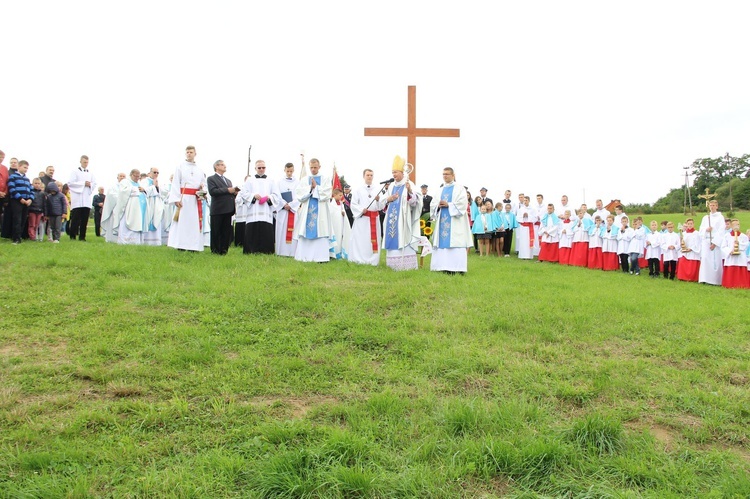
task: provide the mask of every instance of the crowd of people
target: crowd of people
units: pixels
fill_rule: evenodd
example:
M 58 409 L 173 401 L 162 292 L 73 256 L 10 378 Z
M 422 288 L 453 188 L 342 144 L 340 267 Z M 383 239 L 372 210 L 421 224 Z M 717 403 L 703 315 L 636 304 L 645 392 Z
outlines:
M 590 214 L 586 203 L 575 209 L 569 204 L 568 197 L 563 195 L 559 205 L 545 202 L 543 195 L 536 195 L 536 204 L 532 206 L 530 196 L 519 194 L 517 203 L 510 200 L 511 192 L 506 190 L 504 200 L 495 204 L 486 196 L 487 190 L 482 188 L 479 195 L 471 201 L 472 231 L 476 235 L 477 254 L 509 257 L 513 235 L 518 258 L 532 260 L 535 256 L 538 262 L 551 262 L 607 271 L 617 270 L 637 276 L 647 268 L 649 277 L 692 281 L 735 288 L 750 288 L 750 231 L 743 235 L 738 219 L 725 219 L 718 209 L 718 200 L 708 201 L 708 214 L 703 217 L 697 231 L 690 217 L 676 228 L 672 222 L 651 220 L 647 226 L 641 216 L 631 217 L 624 213 L 623 205 L 616 205 L 613 215 L 604 207 L 601 199 L 596 200 L 596 208 Z
M 729 287 L 750 287 L 750 246 L 737 221 L 723 218 L 714 199 L 696 231 L 693 218 L 677 228 L 670 222 L 649 221 L 626 215 L 619 204 L 612 215 L 599 199 L 591 214 L 585 204 L 575 209 L 564 195 L 559 205 L 546 202 L 540 193 L 532 206 L 530 197 L 520 193 L 514 202 L 508 189 L 501 202 L 493 203 L 484 186 L 474 199 L 465 186 L 457 185 L 454 169 L 445 167 L 436 203 L 424 183 L 418 191 L 408 178 L 405 160 L 397 155 L 391 169 L 393 178 L 376 185 L 372 169 L 363 170 L 361 185 L 354 189 L 321 172 L 318 159 L 309 160 L 310 174 L 295 175 L 295 165 L 287 162 L 281 179 L 270 179 L 264 160 L 255 161 L 254 170 L 238 188 L 225 175 L 227 167 L 221 159 L 213 163 L 214 174 L 209 176 L 195 163 L 196 149 L 188 145 L 184 160 L 166 182 L 160 182 L 158 167 L 143 173 L 136 169 L 117 175 L 117 182 L 105 195 L 88 166 L 88 156 L 83 156 L 67 183 L 56 182 L 52 165 L 29 181 L 28 162 L 11 157 L 9 169 L 2 164 L 5 156 L 0 150 L 0 198 L 2 202 L 2 235 L 19 245 L 23 240 L 59 242 L 62 232 L 74 240 L 86 241 L 88 218 L 93 207 L 96 234 L 111 243 L 171 246 L 182 251 L 201 251 L 208 245 L 214 254 L 225 255 L 232 245 L 242 248 L 244 253 L 271 253 L 305 262 L 327 262 L 333 259 L 344 259 L 361 264 L 378 266 L 383 250 L 387 267 L 397 270 L 419 269 L 419 256 L 431 255 L 430 270 L 452 273 L 466 273 L 468 253 L 473 249 L 481 256 L 510 257 L 514 239 L 517 258 L 607 270 L 618 270 L 638 276 L 646 267 L 650 277 L 694 281 Z

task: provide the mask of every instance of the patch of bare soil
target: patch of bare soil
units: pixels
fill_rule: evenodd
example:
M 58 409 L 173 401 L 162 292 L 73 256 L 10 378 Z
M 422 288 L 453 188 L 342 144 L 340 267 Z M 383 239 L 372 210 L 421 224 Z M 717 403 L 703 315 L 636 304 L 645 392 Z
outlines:
M 636 431 L 643 431 L 645 428 L 653 436 L 658 443 L 662 445 L 665 452 L 669 452 L 674 450 L 675 446 L 674 442 L 678 439 L 678 432 L 671 428 L 657 423 L 645 421 L 632 421 L 625 423 L 626 428 Z
M 501 477 L 494 476 L 487 480 L 481 480 L 477 478 L 471 478 L 461 483 L 463 491 L 462 496 L 468 498 L 478 498 L 485 499 L 505 497 L 508 493 L 509 489 L 508 481 Z
M 260 407 L 283 407 L 287 409 L 291 417 L 297 419 L 303 418 L 312 408 L 323 404 L 339 402 L 336 397 L 318 395 L 302 396 L 269 396 L 255 397 L 247 401 L 250 405 Z

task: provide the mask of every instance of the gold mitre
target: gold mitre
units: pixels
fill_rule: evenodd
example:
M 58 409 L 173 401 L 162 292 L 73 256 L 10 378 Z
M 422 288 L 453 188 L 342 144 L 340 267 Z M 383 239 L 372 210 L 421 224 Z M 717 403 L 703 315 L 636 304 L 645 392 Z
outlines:
M 399 171 L 403 172 L 404 170 L 405 163 L 405 159 L 401 157 L 398 155 L 396 155 L 393 161 L 393 164 L 392 171 Z

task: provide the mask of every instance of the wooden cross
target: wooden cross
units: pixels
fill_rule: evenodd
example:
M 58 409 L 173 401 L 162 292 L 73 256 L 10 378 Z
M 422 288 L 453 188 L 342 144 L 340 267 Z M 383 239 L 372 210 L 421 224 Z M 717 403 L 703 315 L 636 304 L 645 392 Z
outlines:
M 705 189 L 705 194 L 701 195 L 698 196 L 698 197 L 706 200 L 706 205 L 707 211 L 711 211 L 709 209 L 709 201 L 717 195 L 716 193 L 710 194 L 709 195 L 710 189 L 708 188 Z
M 414 168 L 410 175 L 410 180 L 416 183 L 416 137 L 460 137 L 460 129 L 428 128 L 416 128 L 416 86 L 408 86 L 408 115 L 406 128 L 364 128 L 364 136 L 382 136 L 384 137 L 403 136 L 407 137 L 407 163 L 410 163 Z

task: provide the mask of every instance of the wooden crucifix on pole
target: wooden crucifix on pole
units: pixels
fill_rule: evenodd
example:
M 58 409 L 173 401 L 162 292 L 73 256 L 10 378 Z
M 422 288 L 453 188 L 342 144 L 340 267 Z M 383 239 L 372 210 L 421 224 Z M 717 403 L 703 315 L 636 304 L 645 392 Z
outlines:
M 410 176 L 411 182 L 416 182 L 416 137 L 460 137 L 460 129 L 432 128 L 417 128 L 416 123 L 416 86 L 408 86 L 408 115 L 406 128 L 364 128 L 364 136 L 401 137 L 407 137 L 407 162 L 411 164 L 414 168 Z

